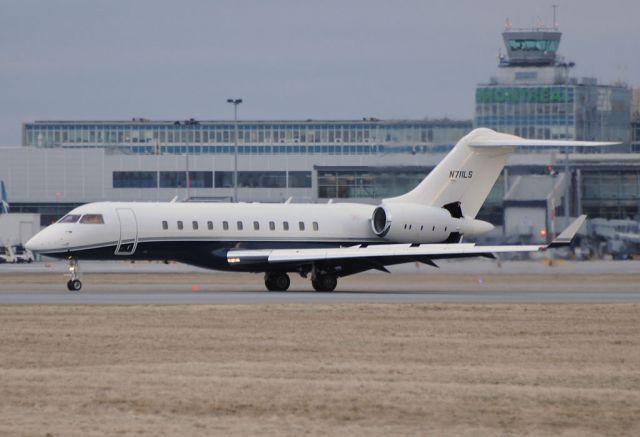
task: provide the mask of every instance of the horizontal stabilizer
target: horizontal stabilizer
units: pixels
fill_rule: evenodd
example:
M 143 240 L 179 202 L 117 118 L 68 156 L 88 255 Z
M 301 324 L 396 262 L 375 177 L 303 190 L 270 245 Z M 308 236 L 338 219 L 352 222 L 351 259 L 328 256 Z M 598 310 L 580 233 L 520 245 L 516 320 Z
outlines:
M 469 143 L 469 147 L 522 147 L 526 146 L 531 147 L 587 147 L 610 146 L 620 144 L 619 142 L 606 142 L 584 141 L 556 140 L 547 140 L 525 139 L 514 136 L 513 138 L 506 139 L 502 138 L 496 139 L 480 139 L 474 140 Z

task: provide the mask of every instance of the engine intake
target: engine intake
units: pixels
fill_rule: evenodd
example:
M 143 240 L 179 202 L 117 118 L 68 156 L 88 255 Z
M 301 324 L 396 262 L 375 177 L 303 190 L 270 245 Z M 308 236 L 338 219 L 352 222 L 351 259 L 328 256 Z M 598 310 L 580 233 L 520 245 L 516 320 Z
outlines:
M 378 206 L 374 211 L 372 217 L 372 225 L 373 231 L 376 235 L 380 237 L 384 237 L 388 232 L 390 228 L 391 223 L 389 219 L 387 210 L 382 206 Z

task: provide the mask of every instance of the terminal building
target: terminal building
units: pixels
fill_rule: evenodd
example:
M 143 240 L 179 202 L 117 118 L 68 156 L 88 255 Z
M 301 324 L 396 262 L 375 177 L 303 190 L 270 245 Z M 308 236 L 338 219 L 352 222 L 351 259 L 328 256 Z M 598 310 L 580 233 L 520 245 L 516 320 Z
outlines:
M 232 199 L 236 123 L 225 121 L 152 121 L 138 118 L 130 121 L 40 121 L 23 124 L 23 143 L 21 147 L 0 149 L 0 176 L 9 187 L 14 211 L 42 213 L 44 225 L 79 204 L 99 200 L 168 201 L 175 197 L 214 201 Z M 472 129 L 472 121 L 438 120 L 387 120 L 366 119 L 351 121 L 237 121 L 238 181 L 240 201 L 280 202 L 292 197 L 297 201 L 322 201 L 346 199 L 373 202 L 377 199 L 412 189 L 457 141 Z
M 588 141 L 606 140 L 623 142 L 627 148 L 630 142 L 631 90 L 624 84 L 600 85 L 594 77 L 578 79 L 570 76 L 571 69 L 576 65 L 556 55 L 562 35 L 557 29 L 543 29 L 516 30 L 508 29 L 503 32 L 503 38 L 506 49 L 506 56 L 501 56 L 497 74 L 488 83 L 479 85 L 476 90 L 475 101 L 475 126 L 482 126 L 528 138 L 547 139 L 572 139 Z
M 507 54 L 500 60 L 496 76 L 476 87 L 474 120 L 381 120 L 370 118 L 358 120 L 251 121 L 149 120 L 142 118 L 125 121 L 35 121 L 22 124 L 22 145 L 0 149 L 0 179 L 6 181 L 13 212 L 38 213 L 44 226 L 78 205 L 101 200 L 168 201 L 174 198 L 204 201 L 224 201 L 233 199 L 233 175 L 236 149 L 238 156 L 238 201 L 282 202 L 292 197 L 294 202 L 354 201 L 372 203 L 411 190 L 441 160 L 454 144 L 474 127 L 486 127 L 530 138 L 620 141 L 623 145 L 599 150 L 535 150 L 520 150 L 511 158 L 479 215 L 497 225 L 500 240 L 540 241 L 551 237 L 557 217 L 585 213 L 592 217 L 639 220 L 640 208 L 640 120 L 632 117 L 632 92 L 625 84 L 603 85 L 592 79 L 575 79 L 570 76 L 572 66 L 557 55 L 561 34 L 557 29 L 506 30 L 503 34 Z M 545 217 L 527 225 L 506 223 L 504 218 L 521 220 L 528 215 L 527 208 L 543 208 L 529 217 Z M 525 189 L 534 179 L 540 193 Z M 545 177 L 559 180 L 541 182 Z

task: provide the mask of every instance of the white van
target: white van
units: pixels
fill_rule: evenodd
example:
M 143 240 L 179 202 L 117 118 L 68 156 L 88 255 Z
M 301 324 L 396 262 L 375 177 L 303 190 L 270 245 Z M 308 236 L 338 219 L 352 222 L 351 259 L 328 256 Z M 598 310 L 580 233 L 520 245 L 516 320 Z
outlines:
M 24 247 L 25 246 L 21 245 L 16 245 L 11 248 L 13 252 L 15 261 L 13 262 L 22 263 L 30 263 L 34 261 L 34 256 L 32 252 Z

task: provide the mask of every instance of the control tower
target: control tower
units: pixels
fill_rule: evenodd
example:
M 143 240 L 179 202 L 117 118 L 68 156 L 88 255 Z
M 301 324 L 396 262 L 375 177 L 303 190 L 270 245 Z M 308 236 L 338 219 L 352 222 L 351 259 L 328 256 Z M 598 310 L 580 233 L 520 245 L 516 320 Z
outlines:
M 507 51 L 507 56 L 501 59 L 501 65 L 508 66 L 552 66 L 556 64 L 556 55 L 560 42 L 561 36 L 561 32 L 557 30 L 542 29 L 538 30 L 533 29 L 531 30 L 505 30 L 502 35 Z
M 566 61 L 558 52 L 562 34 L 555 23 L 555 18 L 553 27 L 540 26 L 527 29 L 513 29 L 508 21 L 502 35 L 507 53 L 500 56 L 496 74 L 486 83 L 479 84 L 476 89 L 474 126 L 481 126 L 529 138 L 594 140 L 628 142 L 630 134 L 629 122 L 630 116 L 630 89 L 623 84 L 602 85 L 594 78 L 584 77 L 580 80 L 569 75 L 575 63 Z
M 547 28 L 543 27 L 528 29 L 514 29 L 508 24 L 502 35 L 507 54 L 500 56 L 499 68 L 497 76 L 494 80 L 501 84 L 563 84 L 567 82 L 569 71 L 575 64 L 571 62 L 567 63 L 557 54 L 562 34 L 557 28 Z

